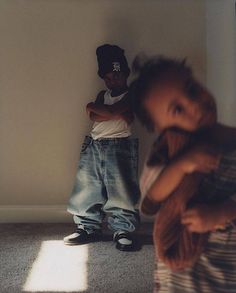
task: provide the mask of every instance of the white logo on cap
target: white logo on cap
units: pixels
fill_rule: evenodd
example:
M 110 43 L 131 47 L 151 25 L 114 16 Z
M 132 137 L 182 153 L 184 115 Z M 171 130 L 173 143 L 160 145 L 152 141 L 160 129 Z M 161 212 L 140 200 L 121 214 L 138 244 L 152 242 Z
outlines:
M 113 71 L 117 71 L 115 72 L 120 71 L 121 71 L 120 67 L 120 63 L 118 62 L 114 62 L 112 63 L 113 67 Z

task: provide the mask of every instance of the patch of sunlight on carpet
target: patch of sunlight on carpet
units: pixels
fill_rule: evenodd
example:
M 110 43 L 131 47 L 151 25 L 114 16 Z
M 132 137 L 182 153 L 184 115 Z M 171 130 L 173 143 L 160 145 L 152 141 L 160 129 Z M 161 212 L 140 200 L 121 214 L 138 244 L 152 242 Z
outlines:
M 74 246 L 65 246 L 63 241 L 43 241 L 37 258 L 33 264 L 32 268 L 23 287 L 23 292 L 58 292 L 62 291 L 71 292 L 82 292 L 88 290 L 87 273 L 88 249 L 88 245 Z

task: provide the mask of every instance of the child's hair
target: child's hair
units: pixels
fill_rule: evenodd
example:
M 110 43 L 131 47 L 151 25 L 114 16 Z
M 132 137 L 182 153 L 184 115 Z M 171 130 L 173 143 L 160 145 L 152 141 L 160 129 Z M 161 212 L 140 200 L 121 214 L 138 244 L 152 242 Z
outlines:
M 167 81 L 176 81 L 183 85 L 182 86 L 183 90 L 190 99 L 194 99 L 198 97 L 199 92 L 201 88 L 200 84 L 194 79 L 192 71 L 190 67 L 186 65 L 186 59 L 180 60 L 167 58 L 162 56 L 157 56 L 142 62 L 141 56 L 137 56 L 133 62 L 133 71 L 137 76 L 131 84 L 129 90 L 129 94 L 131 98 L 132 102 L 133 110 L 137 117 L 146 128 L 150 131 L 154 131 L 154 125 L 151 119 L 149 114 L 144 106 L 144 102 L 147 97 L 148 92 L 150 91 L 152 87 Z

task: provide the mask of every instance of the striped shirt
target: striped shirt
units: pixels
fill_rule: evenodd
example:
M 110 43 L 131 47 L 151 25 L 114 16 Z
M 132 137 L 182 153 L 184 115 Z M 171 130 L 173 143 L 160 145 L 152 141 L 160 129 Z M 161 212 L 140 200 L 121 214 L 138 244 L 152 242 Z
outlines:
M 207 244 L 203 253 L 193 267 L 184 270 L 180 272 L 173 272 L 160 261 L 157 255 L 156 268 L 154 274 L 154 281 L 155 285 L 154 292 L 162 293 L 166 292 L 171 293 L 236 293 L 236 227 L 233 222 L 226 230 L 220 230 L 211 233 Z M 208 204 L 219 203 L 229 199 L 236 201 L 236 151 L 223 153 L 219 167 L 216 171 L 206 176 L 203 180 L 199 188 L 200 193 L 203 201 Z M 151 169 L 146 168 L 141 179 L 141 188 L 143 199 L 141 205 L 145 200 L 147 190 L 160 173 L 164 166 L 158 168 L 156 178 L 153 173 L 155 169 Z M 148 171 L 150 171 L 150 177 Z

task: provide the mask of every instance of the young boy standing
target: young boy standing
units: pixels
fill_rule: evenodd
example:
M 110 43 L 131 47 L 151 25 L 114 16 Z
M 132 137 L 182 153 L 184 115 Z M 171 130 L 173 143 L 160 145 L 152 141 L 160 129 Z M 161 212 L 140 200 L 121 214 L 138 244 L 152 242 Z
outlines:
M 74 221 L 76 225 L 76 232 L 64 238 L 64 243 L 68 245 L 75 245 L 89 242 L 99 240 L 101 236 L 101 224 L 107 212 L 108 214 L 108 227 L 114 232 L 113 239 L 116 243 L 116 248 L 123 251 L 128 251 L 133 250 L 134 246 L 133 240 L 130 234 L 135 231 L 139 224 L 139 216 L 138 211 L 134 208 L 139 198 L 139 190 L 137 180 L 138 158 L 138 139 L 130 138 L 131 134 L 131 129 L 130 125 L 133 120 L 129 99 L 126 95 L 128 89 L 127 84 L 127 79 L 130 72 L 126 58 L 124 54 L 124 50 L 117 46 L 106 44 L 97 48 L 96 52 L 98 64 L 98 76 L 103 79 L 107 87 L 107 91 L 101 91 L 97 96 L 95 103 L 88 103 L 86 110 L 90 118 L 94 123 L 90 136 L 86 136 L 80 154 L 80 158 L 76 180 L 72 194 L 69 201 L 68 210 L 73 216 Z

